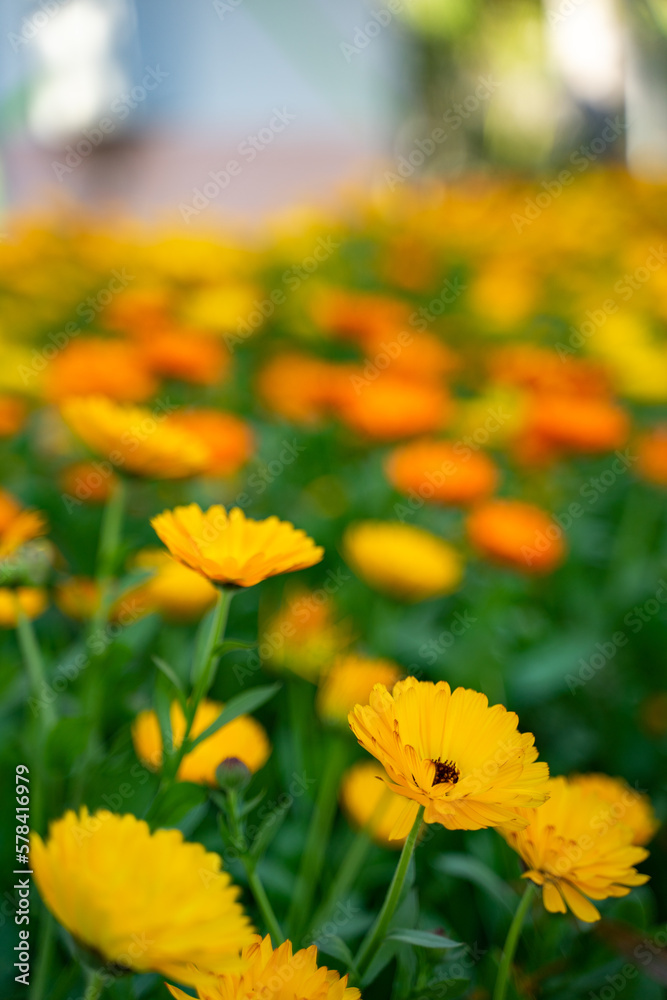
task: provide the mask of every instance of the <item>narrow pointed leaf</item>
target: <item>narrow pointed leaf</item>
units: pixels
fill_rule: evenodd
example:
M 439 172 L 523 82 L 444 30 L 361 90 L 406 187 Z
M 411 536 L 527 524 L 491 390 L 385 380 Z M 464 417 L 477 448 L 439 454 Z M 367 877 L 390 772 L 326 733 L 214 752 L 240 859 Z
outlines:
M 226 704 L 222 712 L 213 723 L 190 743 L 189 750 L 191 750 L 204 740 L 210 737 L 222 727 L 241 715 L 247 714 L 254 711 L 273 697 L 281 687 L 280 683 L 253 688 L 234 697 Z

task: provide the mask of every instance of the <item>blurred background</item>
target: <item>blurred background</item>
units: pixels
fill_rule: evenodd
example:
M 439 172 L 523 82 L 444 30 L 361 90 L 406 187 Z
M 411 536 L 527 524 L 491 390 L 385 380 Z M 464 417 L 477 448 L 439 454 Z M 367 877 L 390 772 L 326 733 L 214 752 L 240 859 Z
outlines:
M 5 206 L 37 207 L 57 199 L 102 204 L 121 202 L 144 215 L 178 216 L 207 182 L 220 187 L 211 210 L 247 218 L 299 203 L 336 199 L 345 186 L 385 183 L 387 171 L 410 176 L 507 169 L 533 173 L 566 167 L 582 156 L 597 164 L 626 160 L 634 173 L 652 178 L 667 166 L 667 0 L 293 0 L 287 5 L 270 0 L 139 0 L 5 0 L 0 8 L 2 158 L 0 169 L 0 198 Z

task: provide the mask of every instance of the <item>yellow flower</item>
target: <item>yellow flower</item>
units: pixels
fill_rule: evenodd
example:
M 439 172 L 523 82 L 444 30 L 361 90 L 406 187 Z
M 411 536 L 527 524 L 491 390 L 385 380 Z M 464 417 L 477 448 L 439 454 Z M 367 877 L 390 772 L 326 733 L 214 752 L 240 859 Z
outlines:
M 9 493 L 0 489 L 0 558 L 4 558 L 12 554 L 26 542 L 45 533 L 47 529 L 46 520 L 42 514 L 34 510 L 23 510 L 20 503 Z
M 633 844 L 643 846 L 652 840 L 660 825 L 649 798 L 631 787 L 622 778 L 616 778 L 603 774 L 583 774 L 570 777 L 571 783 L 597 795 L 607 806 L 600 818 L 600 826 L 619 822 L 633 830 Z
M 324 552 L 305 532 L 274 516 L 258 521 L 247 518 L 241 508 L 233 508 L 228 512 L 223 506 L 214 505 L 205 512 L 195 503 L 158 514 L 151 522 L 157 534 L 175 558 L 215 583 L 243 587 L 253 586 L 268 577 L 309 567 L 319 562 Z
M 328 668 L 337 654 L 349 644 L 351 638 L 349 624 L 336 620 L 333 602 L 324 590 L 312 591 L 299 586 L 288 593 L 279 611 L 262 626 L 259 650 L 263 663 L 276 671 L 288 670 L 315 684 L 322 671 Z
M 351 822 L 357 827 L 365 829 L 371 838 L 384 847 L 400 848 L 404 839 L 390 839 L 393 828 L 400 819 L 405 807 L 405 800 L 387 787 L 383 770 L 374 762 L 364 761 L 354 765 L 345 772 L 341 781 L 340 794 L 341 805 Z
M 167 619 L 182 622 L 198 620 L 212 607 L 216 600 L 217 594 L 216 588 L 198 573 L 188 568 L 161 549 L 143 549 L 133 561 L 134 568 L 150 570 L 154 575 L 124 596 L 137 598 L 148 613 L 155 611 Z
M 264 765 L 270 753 L 271 748 L 264 728 L 250 716 L 242 715 L 223 726 L 184 757 L 179 767 L 177 779 L 199 784 L 216 785 L 216 769 L 223 760 L 233 758 L 241 760 L 253 774 Z M 132 726 L 132 736 L 137 756 L 149 769 L 158 770 L 161 766 L 163 749 L 160 728 L 156 713 L 152 710 L 146 710 L 139 713 Z M 222 712 L 224 705 L 214 701 L 204 700 L 198 705 L 190 736 L 195 738 L 212 724 Z M 174 701 L 171 706 L 170 717 L 173 744 L 176 749 L 181 745 L 185 729 L 184 713 L 178 702 Z
M 41 615 L 47 607 L 48 603 L 46 591 L 39 587 L 29 587 L 7 588 L 2 587 L 0 591 L 0 628 L 15 628 L 18 622 L 17 609 L 17 601 L 26 617 L 33 619 Z
M 628 895 L 630 887 L 644 884 L 649 877 L 638 873 L 633 867 L 648 856 L 646 849 L 633 845 L 632 827 L 606 821 L 609 805 L 584 783 L 557 776 L 548 782 L 549 801 L 538 809 L 524 811 L 529 823 L 523 830 L 501 830 L 503 835 L 529 869 L 522 875 L 542 887 L 543 903 L 548 912 L 566 912 L 568 906 L 580 920 L 592 922 L 600 918 L 599 910 L 589 901 Z
M 103 396 L 69 398 L 62 404 L 61 411 L 66 423 L 94 453 L 129 473 L 158 479 L 183 478 L 200 473 L 209 462 L 209 450 L 201 439 L 181 427 L 173 425 L 166 416 L 144 408 L 119 404 Z
M 440 823 L 450 829 L 478 829 L 506 824 L 512 827 L 522 827 L 529 823 L 521 808 L 541 805 L 547 797 L 548 766 L 535 760 L 538 756 L 532 733 L 522 734 L 517 730 L 518 717 L 500 705 L 489 707 L 486 695 L 459 687 L 454 692 L 446 682 L 421 682 L 410 676 L 395 685 L 391 694 L 383 684 L 374 685 L 368 706 L 356 705 L 349 717 L 350 725 L 360 744 L 383 765 L 389 778 L 389 788 L 408 800 L 390 835 L 392 839 L 407 835 L 420 805 L 425 805 L 424 820 L 429 823 Z
M 336 659 L 331 668 L 321 679 L 317 700 L 317 708 L 321 717 L 332 722 L 345 723 L 349 714 L 357 703 L 367 701 L 375 684 L 383 684 L 389 689 L 400 679 L 401 669 L 397 664 L 385 659 L 367 657 L 352 653 Z
M 36 833 L 31 836 L 30 857 L 36 883 L 45 904 L 81 946 L 93 952 L 101 965 L 109 963 L 138 972 L 157 972 L 187 985 L 195 985 L 201 977 L 192 964 L 216 973 L 235 971 L 241 966 L 238 952 L 252 940 L 252 928 L 238 901 L 239 891 L 222 867 L 219 855 L 207 852 L 201 844 L 184 842 L 182 834 L 175 829 L 150 832 L 148 825 L 132 815 L 117 815 L 103 810 L 91 815 L 84 806 L 78 815 L 71 810 L 51 825 L 46 843 Z
M 360 1000 L 360 990 L 347 986 L 348 976 L 341 978 L 338 972 L 317 965 L 317 949 L 314 945 L 293 953 L 293 946 L 289 940 L 274 950 L 268 935 L 263 939 L 258 934 L 250 945 L 244 948 L 242 957 L 248 964 L 246 970 L 239 974 L 225 974 L 210 978 L 197 987 L 200 1000 L 248 1000 L 255 997 L 264 1000 Z M 177 1000 L 189 1000 L 189 996 L 179 989 L 169 986 L 170 991 Z
M 353 569 L 368 585 L 403 601 L 416 602 L 452 592 L 460 585 L 463 567 L 461 557 L 448 543 L 423 529 L 398 522 L 364 521 L 348 526 L 343 541 L 344 556 Z

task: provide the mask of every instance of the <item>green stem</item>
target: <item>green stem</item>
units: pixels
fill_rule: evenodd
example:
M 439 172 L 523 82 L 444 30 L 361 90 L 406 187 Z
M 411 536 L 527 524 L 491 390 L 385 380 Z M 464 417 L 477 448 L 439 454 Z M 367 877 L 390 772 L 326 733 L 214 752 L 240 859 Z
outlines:
M 247 843 L 238 814 L 238 797 L 236 792 L 230 791 L 227 796 L 229 825 L 232 838 L 235 844 L 240 847 L 239 858 L 246 872 L 249 886 L 271 937 L 273 945 L 277 947 L 285 941 L 284 936 L 258 873 L 256 859 L 249 856 L 247 852 Z
M 510 970 L 525 918 L 537 887 L 531 882 L 529 882 L 515 913 L 507 935 L 499 968 L 492 1000 L 504 1000 L 509 980 Z
M 92 640 L 103 639 L 98 633 L 103 632 L 107 624 L 112 603 L 114 571 L 120 542 L 127 495 L 127 486 L 123 478 L 119 477 L 115 489 L 107 501 L 103 515 L 96 564 L 96 580 L 99 596 L 98 606 L 89 624 L 86 639 L 86 649 L 90 649 Z M 102 652 L 89 653 L 86 668 L 87 674 L 82 695 L 83 713 L 88 722 L 88 740 L 82 755 L 81 765 L 74 789 L 74 802 L 81 804 L 90 767 L 95 755 L 95 749 L 101 727 L 104 699 L 100 662 L 106 651 L 107 642 L 102 642 Z
M 317 932 L 327 921 L 335 909 L 338 902 L 348 895 L 354 885 L 372 846 L 372 841 L 365 829 L 357 832 L 342 860 L 332 886 L 323 904 L 317 911 L 311 922 L 311 928 L 313 939 L 317 937 Z
M 86 989 L 84 997 L 84 1000 L 98 1000 L 103 991 L 104 985 L 104 978 L 100 972 L 89 971 L 87 975 Z
M 57 720 L 56 712 L 52 704 L 44 699 L 44 695 L 48 688 L 43 660 L 32 622 L 24 613 L 16 597 L 17 632 L 20 647 L 36 706 L 35 725 L 36 733 L 32 744 L 31 779 L 31 827 L 42 833 L 45 810 L 45 794 L 46 746 L 48 735 Z
M 409 866 L 422 825 L 424 810 L 424 806 L 420 806 L 412 828 L 404 844 L 399 861 L 380 912 L 374 925 L 361 946 L 355 962 L 359 976 L 362 980 L 376 954 L 384 940 L 392 918 L 398 905 Z
M 255 867 L 252 863 L 247 863 L 243 861 L 245 867 L 249 886 L 271 937 L 274 949 L 283 943 L 285 939 L 263 885 Z
M 45 909 L 41 914 L 40 934 L 37 951 L 37 965 L 31 987 L 30 1000 L 40 1000 L 44 997 L 49 974 L 51 959 L 53 951 L 55 923 L 54 919 Z
M 314 894 L 318 886 L 336 810 L 338 785 L 347 752 L 347 746 L 340 734 L 336 733 L 328 748 L 324 769 L 320 779 L 317 796 L 312 815 L 291 904 L 287 918 L 287 925 L 291 932 L 290 937 L 294 940 L 298 939 L 300 931 L 305 927 L 310 916 Z
M 175 780 L 180 765 L 189 748 L 189 739 L 198 707 L 202 699 L 210 689 L 215 679 L 215 667 L 218 657 L 216 650 L 224 637 L 231 601 L 236 591 L 230 588 L 219 588 L 218 595 L 209 631 L 199 659 L 193 666 L 194 689 L 186 707 L 185 720 L 185 729 L 182 741 L 170 756 L 165 747 L 164 758 L 163 779 L 160 792 L 164 792 Z

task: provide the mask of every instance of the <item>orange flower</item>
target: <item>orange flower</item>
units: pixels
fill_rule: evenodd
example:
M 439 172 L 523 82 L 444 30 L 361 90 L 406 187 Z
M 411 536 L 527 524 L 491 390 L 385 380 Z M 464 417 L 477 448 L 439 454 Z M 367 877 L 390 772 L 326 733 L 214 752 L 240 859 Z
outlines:
M 533 505 L 516 500 L 497 499 L 488 501 L 472 511 L 467 520 L 468 535 L 473 546 L 481 555 L 498 564 L 535 574 L 551 572 L 564 560 L 566 550 L 562 530 L 547 512 Z
M 209 335 L 202 334 L 197 331 L 167 328 L 152 332 L 141 341 L 139 352 L 142 362 L 149 371 L 160 377 L 177 379 L 198 385 L 214 385 L 222 379 L 229 366 L 229 354 L 221 342 Z
M 364 353 L 375 368 L 380 369 L 391 363 L 393 372 L 403 374 L 408 377 L 433 381 L 450 374 L 459 368 L 460 360 L 453 350 L 444 343 L 441 338 L 431 333 L 402 330 L 398 334 L 381 330 L 366 337 L 363 346 Z
M 627 412 L 603 397 L 584 398 L 559 394 L 537 394 L 528 410 L 525 431 L 529 436 L 542 441 L 547 448 L 589 454 L 611 451 L 622 446 L 627 439 L 629 431 L 629 418 Z
M 667 424 L 662 424 L 641 435 L 637 442 L 638 460 L 636 468 L 639 475 L 647 481 L 660 486 L 667 486 Z
M 27 412 L 27 408 L 25 402 L 17 397 L 4 394 L 0 396 L 0 437 L 11 437 L 21 429 L 25 422 Z
M 309 425 L 316 424 L 331 413 L 338 399 L 342 367 L 319 359 L 296 353 L 286 353 L 275 357 L 262 367 L 257 380 L 257 391 L 265 404 L 272 412 L 298 424 Z
M 233 414 L 211 409 L 193 409 L 175 414 L 170 420 L 170 425 L 179 427 L 203 441 L 209 451 L 210 457 L 207 465 L 203 471 L 207 475 L 224 477 L 233 475 L 248 461 L 254 451 L 254 438 L 250 426 L 239 417 Z
M 24 510 L 15 498 L 4 490 L 0 490 L 0 559 L 10 555 L 28 541 L 46 533 L 47 529 L 46 520 L 42 514 L 33 510 Z
M 490 373 L 494 382 L 521 388 L 556 394 L 560 393 L 579 396 L 593 396 L 607 393 L 609 384 L 608 378 L 603 368 L 598 364 L 586 359 L 570 357 L 563 358 L 556 350 L 527 344 L 520 344 L 501 348 L 492 355 L 489 365 Z
M 45 372 L 43 390 L 45 398 L 52 402 L 60 402 L 71 396 L 98 394 L 122 402 L 141 402 L 152 396 L 157 388 L 157 382 L 145 366 L 140 353 L 136 346 L 123 341 L 89 338 L 81 341 L 72 341 L 52 359 Z
M 339 415 L 342 421 L 355 431 L 367 438 L 380 441 L 386 441 L 438 431 L 446 425 L 451 414 L 452 404 L 446 391 L 431 382 L 409 379 L 402 375 L 385 372 L 374 380 L 370 380 L 360 371 L 350 377 L 348 387 L 340 396 Z
M 66 467 L 60 474 L 60 485 L 63 492 L 83 502 L 93 504 L 103 504 L 112 495 L 117 483 L 117 478 L 109 466 L 94 462 L 78 462 Z
M 54 601 L 60 612 L 77 621 L 85 621 L 91 619 L 100 604 L 100 589 L 96 581 L 90 577 L 76 576 L 71 577 L 55 586 Z
M 323 590 L 314 592 L 299 586 L 286 590 L 281 608 L 261 627 L 259 649 L 264 664 L 277 671 L 289 670 L 315 684 L 322 671 L 327 669 L 337 654 L 350 643 L 350 625 L 338 620 L 332 600 Z
M 395 488 L 406 494 L 416 493 L 420 499 L 446 504 L 466 505 L 487 497 L 494 492 L 498 479 L 498 470 L 495 464 L 485 452 L 462 449 L 453 443 L 441 440 L 424 440 L 410 443 L 395 449 L 389 456 L 385 467 L 388 478 Z
M 319 288 L 311 298 L 310 305 L 311 315 L 317 325 L 342 337 L 354 340 L 363 345 L 367 339 L 390 336 L 392 332 L 407 329 L 411 308 L 404 302 L 384 296 L 339 288 Z
M 170 291 L 166 286 L 138 288 L 127 288 L 117 295 L 105 310 L 103 316 L 106 327 L 128 333 L 139 333 L 144 334 L 149 330 L 158 329 L 168 322 Z

